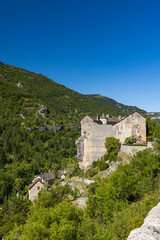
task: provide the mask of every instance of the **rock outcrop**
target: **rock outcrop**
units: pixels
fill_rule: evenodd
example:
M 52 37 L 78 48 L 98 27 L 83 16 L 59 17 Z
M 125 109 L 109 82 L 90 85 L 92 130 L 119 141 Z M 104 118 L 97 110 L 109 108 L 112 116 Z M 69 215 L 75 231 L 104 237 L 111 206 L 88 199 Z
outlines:
M 51 126 L 49 127 L 40 127 L 39 130 L 40 131 L 53 130 L 55 132 L 61 131 L 61 130 L 65 128 L 62 126 Z
M 147 217 L 145 218 L 144 223 L 141 227 L 136 229 L 132 231 L 127 239 L 128 240 L 160 240 L 160 202 L 158 205 L 153 208 L 152 209 L 149 213 Z
M 42 108 L 37 112 L 42 115 L 43 115 L 50 112 L 49 111 L 47 108 Z

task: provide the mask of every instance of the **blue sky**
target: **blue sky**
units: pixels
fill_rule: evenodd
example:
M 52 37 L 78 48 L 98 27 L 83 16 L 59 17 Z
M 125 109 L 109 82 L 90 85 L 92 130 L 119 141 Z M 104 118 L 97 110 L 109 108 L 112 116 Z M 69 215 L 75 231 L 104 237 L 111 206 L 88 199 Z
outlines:
M 46 75 L 55 81 L 81 93 L 87 94 L 96 93 L 112 98 L 122 103 L 129 105 L 135 105 L 148 111 L 160 111 L 159 93 L 160 87 L 160 1 L 152 0 L 91 0 L 26 0 L 0 0 L 0 61 Z

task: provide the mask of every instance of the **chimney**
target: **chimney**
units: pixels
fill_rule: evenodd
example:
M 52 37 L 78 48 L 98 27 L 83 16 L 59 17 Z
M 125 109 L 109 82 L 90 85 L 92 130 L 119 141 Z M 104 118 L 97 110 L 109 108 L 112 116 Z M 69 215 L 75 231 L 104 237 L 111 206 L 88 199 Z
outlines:
M 99 121 L 100 120 L 99 115 L 97 115 L 96 120 Z

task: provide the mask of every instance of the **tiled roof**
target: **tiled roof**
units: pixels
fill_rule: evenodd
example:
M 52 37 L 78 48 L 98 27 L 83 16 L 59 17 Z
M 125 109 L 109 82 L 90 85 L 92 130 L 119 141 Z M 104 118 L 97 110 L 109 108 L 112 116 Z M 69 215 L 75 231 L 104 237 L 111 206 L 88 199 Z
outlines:
M 115 122 L 115 124 L 121 121 L 117 118 L 106 118 L 104 114 L 104 112 L 100 118 L 101 119 L 107 119 L 107 124 L 114 124 Z M 99 123 L 97 124 L 102 124 L 102 122 L 103 121 L 97 120 L 97 116 L 87 116 L 89 117 L 95 122 Z
M 37 176 L 38 178 L 38 176 L 44 180 L 45 182 L 51 180 L 55 179 L 55 174 L 51 172 L 49 172 L 47 173 L 41 174 Z
M 90 118 L 95 122 L 99 124 L 102 124 L 102 121 L 98 120 L 97 121 L 97 116 L 87 116 Z
M 97 120 L 97 116 L 87 116 L 90 118 L 95 121 Z
M 36 178 L 35 181 L 31 182 L 33 183 L 29 185 L 28 189 L 30 190 L 35 184 L 39 182 L 40 181 L 43 185 L 42 179 L 40 178 Z
M 108 123 L 111 122 L 119 123 L 117 122 L 121 121 L 117 118 L 108 118 Z

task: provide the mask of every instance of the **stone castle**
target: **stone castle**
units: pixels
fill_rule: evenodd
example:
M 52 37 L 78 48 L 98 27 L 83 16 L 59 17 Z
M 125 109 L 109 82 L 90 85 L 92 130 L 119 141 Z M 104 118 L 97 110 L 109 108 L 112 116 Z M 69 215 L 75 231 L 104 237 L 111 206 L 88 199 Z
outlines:
M 94 161 L 96 161 L 103 156 L 106 152 L 105 141 L 107 137 L 114 137 L 120 139 L 120 143 L 124 143 L 125 139 L 132 136 L 136 138 L 137 142 L 146 142 L 146 119 L 137 112 L 133 112 L 127 117 L 122 119 L 120 116 L 117 118 L 111 118 L 108 113 L 107 115 L 103 114 L 101 117 L 97 116 L 98 117 L 88 116 L 84 117 L 81 122 L 81 137 L 76 141 L 77 149 L 77 159 L 79 163 L 79 167 L 82 169 L 86 169 L 90 167 Z

